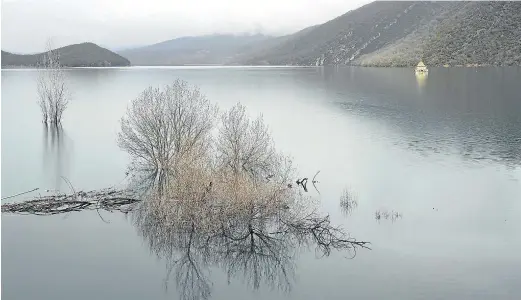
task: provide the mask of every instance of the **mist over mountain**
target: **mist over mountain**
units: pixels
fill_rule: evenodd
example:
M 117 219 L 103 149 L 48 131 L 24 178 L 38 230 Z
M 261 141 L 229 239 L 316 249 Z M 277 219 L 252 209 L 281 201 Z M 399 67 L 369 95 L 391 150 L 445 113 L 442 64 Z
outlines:
M 249 35 L 213 34 L 215 35 L 193 36 L 182 37 L 147 46 L 119 51 L 119 54 L 128 58 L 133 65 L 192 65 L 196 64 L 207 65 L 220 65 L 225 64 L 233 60 L 236 54 L 248 45 L 270 40 L 272 37 L 259 34 Z

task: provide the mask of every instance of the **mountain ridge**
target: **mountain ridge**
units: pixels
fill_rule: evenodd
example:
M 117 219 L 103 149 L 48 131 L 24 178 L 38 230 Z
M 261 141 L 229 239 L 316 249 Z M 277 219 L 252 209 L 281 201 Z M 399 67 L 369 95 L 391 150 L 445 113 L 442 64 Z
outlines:
M 340 65 L 375 66 L 383 67 L 392 66 L 413 66 L 421 60 L 431 66 L 454 65 L 521 65 L 521 2 L 496 2 L 492 1 L 464 2 L 437 1 L 433 2 L 415 1 L 375 1 L 312 28 L 304 34 L 287 36 L 286 40 L 252 55 L 242 55 L 233 63 L 249 65 L 300 65 L 307 66 Z
M 243 47 L 250 44 L 268 40 L 273 37 L 260 34 L 255 34 L 251 35 L 245 34 L 240 35 L 226 34 L 210 34 L 212 35 L 192 36 L 185 36 L 141 47 L 119 51 L 119 54 L 128 58 L 133 65 L 182 65 L 205 64 L 215 64 L 220 65 L 225 64 L 230 61 L 237 52 Z
M 123 49 L 114 52 L 91 43 L 76 44 L 60 48 L 76 47 L 75 51 L 63 51 L 62 62 L 67 66 L 117 66 L 138 65 L 142 66 L 201 65 L 289 65 L 308 66 L 341 65 L 387 67 L 404 67 L 415 66 L 421 59 L 429 66 L 498 66 L 521 65 L 521 2 L 471 1 L 375 1 L 349 11 L 324 23 L 308 27 L 292 34 L 281 36 L 271 36 L 259 34 L 214 34 L 198 36 L 185 36 L 149 45 Z M 2 51 L 2 66 L 15 65 L 34 66 L 42 54 L 22 55 Z
M 60 61 L 63 66 L 68 67 L 96 67 L 119 66 L 129 66 L 131 61 L 107 49 L 90 42 L 83 42 L 85 43 L 74 44 L 54 49 L 56 51 L 60 54 Z M 35 54 L 15 54 L 2 50 L 1 52 L 2 64 L 1 62 L 2 67 L 36 67 L 43 57 L 48 52 L 43 52 Z

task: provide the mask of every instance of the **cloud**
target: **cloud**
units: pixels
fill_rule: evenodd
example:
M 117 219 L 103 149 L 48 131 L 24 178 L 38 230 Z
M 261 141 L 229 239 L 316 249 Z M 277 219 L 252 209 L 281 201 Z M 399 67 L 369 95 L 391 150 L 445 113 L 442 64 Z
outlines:
M 291 33 L 312 25 L 322 23 L 370 1 L 364 0 L 353 1 L 337 0 L 171 0 L 149 0 L 143 1 L 123 0 L 2 0 L 2 49 L 18 52 L 34 52 L 43 50 L 47 38 L 52 36 L 57 46 L 88 41 L 114 48 L 154 43 L 182 36 L 218 33 L 241 33 L 245 32 L 278 35 Z

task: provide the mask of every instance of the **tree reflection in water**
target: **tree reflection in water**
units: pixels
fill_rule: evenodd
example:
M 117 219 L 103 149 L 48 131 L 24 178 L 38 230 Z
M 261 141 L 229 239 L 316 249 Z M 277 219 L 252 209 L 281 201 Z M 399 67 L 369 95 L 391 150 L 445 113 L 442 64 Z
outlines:
M 42 169 L 47 174 L 48 170 L 51 170 L 51 176 L 47 179 L 53 182 L 47 182 L 55 191 L 62 190 L 64 182 L 62 177 L 69 177 L 69 170 L 73 144 L 66 132 L 61 125 L 49 125 L 45 124 L 41 126 L 43 130 L 42 139 L 43 137 L 42 143 L 43 153 L 42 162 L 43 164 Z
M 313 248 L 318 256 L 328 256 L 333 250 L 346 251 L 353 258 L 358 248 L 368 248 L 369 244 L 352 239 L 342 228 L 331 225 L 329 216 L 322 216 L 317 213 L 309 198 L 303 197 L 301 193 L 297 193 L 301 201 L 290 201 L 292 205 L 273 210 L 265 210 L 250 206 L 249 209 L 230 209 L 219 205 L 203 208 L 208 212 L 201 216 L 202 205 L 192 205 L 182 201 L 168 201 L 149 198 L 130 216 L 139 233 L 146 242 L 153 253 L 167 262 L 166 288 L 173 275 L 179 292 L 183 299 L 207 299 L 211 296 L 212 284 L 209 274 L 210 267 L 217 267 L 226 272 L 229 284 L 233 278 L 243 278 L 244 283 L 255 290 L 264 285 L 274 289 L 289 292 L 294 281 L 297 252 L 304 247 Z

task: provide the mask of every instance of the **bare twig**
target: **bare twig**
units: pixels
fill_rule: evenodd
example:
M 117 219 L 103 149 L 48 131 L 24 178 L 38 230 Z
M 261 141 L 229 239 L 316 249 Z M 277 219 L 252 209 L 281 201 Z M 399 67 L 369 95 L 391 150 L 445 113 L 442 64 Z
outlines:
M 99 211 L 99 207 L 97 207 L 96 210 L 101 220 L 106 223 L 110 223 L 110 222 L 105 220 L 101 215 Z
M 305 178 L 301 179 L 297 179 L 296 181 L 297 185 L 298 185 L 302 186 L 305 192 L 308 192 L 307 185 L 308 178 Z
M 320 170 L 318 171 L 317 172 L 314 176 L 312 180 L 313 183 L 317 183 L 319 182 L 315 180 L 316 176 L 320 173 Z
M 316 176 L 320 173 L 320 169 L 314 176 L 312 180 L 312 183 L 317 192 L 320 194 L 320 192 L 316 186 L 315 184 L 319 182 L 316 180 L 315 181 Z
M 68 185 L 71 190 L 71 192 L 74 194 L 72 195 L 76 195 L 76 192 L 71 182 L 66 178 L 62 176 L 60 176 Z
M 2 198 L 0 199 L 3 200 L 8 199 L 22 195 L 38 190 L 40 188 L 37 188 L 33 189 L 29 191 L 24 192 L 9 196 Z

